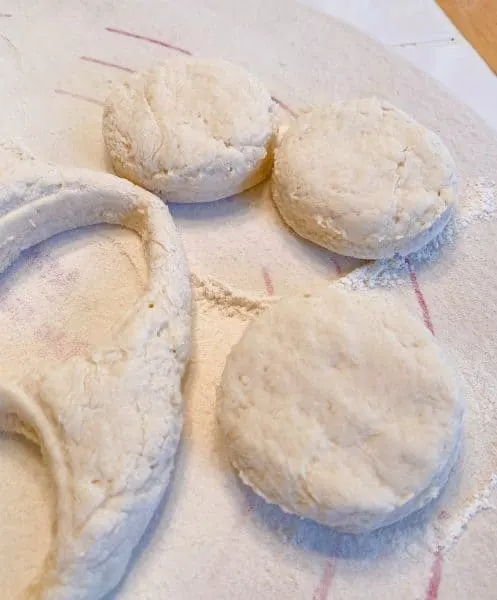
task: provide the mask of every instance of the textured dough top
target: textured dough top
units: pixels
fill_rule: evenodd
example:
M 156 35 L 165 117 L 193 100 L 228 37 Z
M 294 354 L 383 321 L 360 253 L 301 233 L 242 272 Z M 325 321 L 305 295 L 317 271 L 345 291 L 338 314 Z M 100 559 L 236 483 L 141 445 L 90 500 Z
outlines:
M 221 383 L 218 415 L 230 458 L 243 479 L 270 501 L 278 503 L 285 509 L 349 531 L 371 529 L 395 520 L 421 506 L 437 495 L 448 474 L 445 468 L 454 452 L 460 433 L 462 410 L 459 392 L 442 352 L 424 326 L 407 311 L 386 298 L 330 289 L 321 297 L 309 296 L 284 299 L 257 318 L 248 328 L 228 358 Z M 419 504 L 403 512 L 405 505 L 421 494 L 425 495 Z M 389 518 L 398 509 L 397 518 Z
M 214 61 L 177 57 L 169 60 L 154 69 L 133 75 L 127 82 L 116 86 L 106 102 L 103 127 L 106 144 L 119 172 L 136 181 L 146 182 L 149 189 L 161 192 L 161 179 L 182 175 L 182 181 L 198 178 L 242 172 L 244 178 L 267 156 L 266 147 L 272 139 L 274 102 L 262 83 L 244 69 L 225 61 Z
M 455 201 L 456 189 L 455 164 L 449 152 L 438 136 L 387 102 L 372 97 L 304 112 L 291 126 L 276 152 L 274 179 L 280 199 L 275 198 L 282 215 L 297 232 L 330 249 L 361 258 L 372 258 L 391 255 L 431 226 Z

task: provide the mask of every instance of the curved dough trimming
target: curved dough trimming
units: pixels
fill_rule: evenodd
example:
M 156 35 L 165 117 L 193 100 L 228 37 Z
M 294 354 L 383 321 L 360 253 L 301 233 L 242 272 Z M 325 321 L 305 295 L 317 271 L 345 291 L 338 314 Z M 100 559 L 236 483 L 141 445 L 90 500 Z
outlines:
M 32 375 L 20 381 L 0 384 L 0 428 L 22 433 L 38 441 L 50 466 L 56 485 L 56 506 L 57 522 L 52 547 L 40 576 L 24 591 L 24 597 L 34 600 L 100 598 L 117 585 L 124 573 L 133 549 L 143 534 L 168 484 L 182 424 L 181 378 L 189 351 L 190 323 L 190 291 L 186 260 L 167 208 L 155 197 L 128 182 L 106 174 L 76 169 L 62 169 L 12 154 L 11 149 L 3 147 L 0 168 L 0 270 L 4 270 L 26 249 L 60 232 L 82 226 L 103 223 L 122 225 L 136 231 L 144 240 L 149 269 L 149 279 L 146 292 L 130 311 L 124 323 L 116 327 L 108 344 L 86 356 L 74 357 L 47 372 Z

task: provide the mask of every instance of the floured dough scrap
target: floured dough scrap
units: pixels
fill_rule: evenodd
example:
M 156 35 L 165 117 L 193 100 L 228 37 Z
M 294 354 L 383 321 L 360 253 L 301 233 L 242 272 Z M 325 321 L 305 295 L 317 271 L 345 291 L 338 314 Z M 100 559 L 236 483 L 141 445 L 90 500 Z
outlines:
M 230 460 L 242 479 L 269 502 L 278 504 L 286 511 L 310 518 L 345 532 L 366 532 L 394 522 L 422 507 L 439 494 L 455 461 L 462 427 L 462 404 L 458 387 L 442 352 L 424 326 L 406 310 L 388 299 L 331 288 L 319 296 L 306 295 L 282 300 L 253 321 L 227 359 L 219 391 L 218 416 Z
M 26 249 L 60 232 L 87 225 L 107 223 L 125 226 L 137 232 L 144 241 L 149 273 L 146 293 L 133 307 L 124 323 L 117 327 L 108 344 L 84 356 L 76 356 L 47 371 L 32 374 L 24 380 L 0 382 L 0 428 L 23 433 L 40 444 L 54 481 L 56 493 L 56 518 L 53 541 L 42 571 L 26 588 L 23 597 L 27 600 L 99 600 L 115 587 L 123 577 L 133 550 L 140 540 L 162 497 L 169 481 L 182 426 L 181 379 L 189 352 L 190 332 L 190 289 L 186 259 L 168 210 L 158 198 L 124 180 L 106 174 L 76 169 L 64 169 L 13 156 L 8 170 L 0 170 L 0 270 L 4 270 Z
M 404 255 L 419 249 L 440 233 L 452 215 L 457 191 L 455 162 L 438 136 L 389 103 L 375 98 L 366 98 L 304 112 L 291 125 L 276 151 L 272 183 L 273 198 L 283 218 L 299 235 L 340 254 L 367 259 L 390 257 L 397 253 Z
M 126 83 L 115 86 L 108 99 L 104 110 L 103 129 L 104 140 L 117 173 L 161 196 L 165 201 L 187 203 L 213 201 L 239 193 L 257 184 L 269 175 L 273 161 L 273 148 L 276 126 L 274 117 L 275 105 L 268 92 L 258 80 L 242 68 L 228 62 L 176 57 L 151 70 L 133 75 Z

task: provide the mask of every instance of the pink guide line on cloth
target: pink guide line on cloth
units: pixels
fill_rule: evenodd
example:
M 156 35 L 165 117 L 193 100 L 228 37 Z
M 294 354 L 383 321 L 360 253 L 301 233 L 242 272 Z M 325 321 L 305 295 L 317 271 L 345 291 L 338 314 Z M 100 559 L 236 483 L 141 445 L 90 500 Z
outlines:
M 80 59 L 89 62 L 118 69 L 126 72 L 133 73 L 135 72 L 135 70 L 125 66 L 110 62 L 95 58 L 87 56 L 81 56 Z
M 29 301 L 26 301 L 25 297 L 20 297 L 9 289 L 8 291 L 0 295 L 0 314 L 4 312 L 7 313 L 12 313 L 16 318 L 20 311 L 24 312 L 23 319 L 27 315 L 32 316 L 35 314 L 35 310 Z
M 74 98 L 82 100 L 103 107 L 104 103 L 94 98 L 88 96 L 70 92 L 64 89 L 56 88 L 54 92 L 61 95 L 65 95 Z
M 426 301 L 419 285 L 415 271 L 412 266 L 409 257 L 405 257 L 405 262 L 409 270 L 410 278 L 412 286 L 422 313 L 425 326 L 426 326 L 430 331 L 434 336 L 434 329 L 429 310 Z
M 81 340 L 68 336 L 65 332 L 46 324 L 44 324 L 36 332 L 38 338 L 43 341 L 46 345 L 51 347 L 58 361 L 66 360 L 74 356 L 78 356 L 87 352 L 89 348 L 88 344 Z M 49 356 L 50 352 L 45 354 Z
M 194 55 L 189 50 L 166 42 L 161 40 L 138 34 L 117 28 L 109 27 L 105 27 L 107 31 L 135 39 L 141 40 L 174 50 L 189 56 Z M 87 57 L 80 57 L 84 60 L 87 60 L 108 66 L 113 67 L 127 71 L 134 72 L 134 71 L 126 67 Z M 271 96 L 272 100 L 281 106 L 285 110 L 290 113 L 293 117 L 297 117 L 297 113 L 291 109 L 288 105 L 274 96 Z
M 340 278 L 343 274 L 342 269 L 337 259 L 338 258 L 336 258 L 332 256 L 331 259 L 331 261 L 335 269 L 336 273 Z
M 262 271 L 265 284 L 267 292 L 270 296 L 274 295 L 274 286 L 271 278 L 266 268 L 263 268 Z
M 328 598 L 332 583 L 335 572 L 335 564 L 332 559 L 328 559 L 325 564 L 324 570 L 321 578 L 320 582 L 314 591 L 312 598 L 312 600 L 328 600 Z
M 432 566 L 430 579 L 429 582 L 425 598 L 425 600 L 437 600 L 441 581 L 442 577 L 443 559 L 443 554 L 440 548 L 435 554 L 435 559 Z
M 110 32 L 140 40 L 141 40 L 174 50 L 175 50 L 186 55 L 191 55 L 192 53 L 185 49 L 151 37 L 145 36 L 120 29 L 111 27 L 106 27 L 105 29 Z
M 250 496 L 247 501 L 246 504 L 245 509 L 242 515 L 242 519 L 248 516 L 254 511 L 256 504 L 256 499 L 254 496 Z
M 285 110 L 290 113 L 293 117 L 297 117 L 297 113 L 294 111 L 286 104 L 274 96 L 271 96 L 272 100 L 278 104 Z

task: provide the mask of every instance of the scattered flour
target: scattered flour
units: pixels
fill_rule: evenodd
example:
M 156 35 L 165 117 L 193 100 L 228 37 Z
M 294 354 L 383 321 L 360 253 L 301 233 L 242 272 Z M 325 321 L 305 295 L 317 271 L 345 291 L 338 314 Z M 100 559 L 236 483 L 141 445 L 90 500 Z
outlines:
M 184 597 L 191 564 L 213 574 L 212 588 L 220 598 L 233 590 L 214 574 L 236 572 L 240 586 L 250 586 L 250 572 L 264 573 L 272 555 L 287 556 L 289 578 L 297 565 L 300 570 L 299 587 L 312 589 L 317 575 L 311 561 L 316 551 L 342 560 L 341 583 L 358 598 L 372 577 L 375 581 L 375 599 L 389 586 L 387 574 L 392 567 L 399 578 L 402 572 L 410 589 L 418 579 L 422 588 L 433 550 L 452 548 L 478 513 L 493 509 L 490 495 L 497 482 L 491 448 L 495 443 L 495 410 L 490 386 L 469 357 L 462 356 L 461 367 L 468 381 L 475 370 L 466 425 L 468 446 L 459 470 L 454 473 L 448 489 L 439 502 L 399 524 L 369 535 L 353 536 L 335 533 L 310 521 L 294 518 L 263 502 L 241 486 L 226 461 L 215 418 L 216 391 L 226 356 L 252 318 L 268 307 L 277 297 L 251 296 L 212 278 L 191 276 L 196 299 L 195 350 L 184 393 L 188 405 L 184 438 L 195 450 L 188 453 L 187 465 L 178 470 L 167 515 L 155 529 L 152 541 L 117 598 L 153 597 L 154 585 L 167 585 L 172 598 Z M 0 296 L 0 314 L 4 352 L 1 371 L 20 374 L 41 359 L 48 364 L 85 351 L 89 343 L 101 343 L 113 321 L 142 290 L 145 266 L 139 241 L 119 230 L 96 228 L 51 240 L 23 258 L 4 280 Z M 0 507 L 12 515 L 2 535 L 5 543 L 0 545 L 0 581 L 5 589 L 15 589 L 22 570 L 36 569 L 46 549 L 52 495 L 49 477 L 35 457 L 31 464 L 32 477 L 20 486 L 6 486 L 18 476 L 19 447 L 8 440 L 2 440 L 2 467 L 3 493 Z M 432 286 L 422 280 L 432 269 L 445 268 L 447 259 L 468 257 L 468 264 L 478 263 L 478 255 L 472 256 L 476 230 L 497 216 L 495 182 L 479 179 L 464 185 L 460 210 L 454 222 L 434 244 L 411 257 L 426 295 L 441 287 L 435 277 Z M 393 260 L 367 264 L 339 280 L 366 292 L 372 286 L 413 299 L 406 263 Z M 196 550 L 174 575 L 162 565 L 174 561 L 178 547 Z M 463 346 L 464 336 L 452 340 L 452 324 L 444 334 L 440 318 L 435 321 L 437 333 L 450 348 Z M 200 577 L 188 584 L 188 597 L 201 597 L 206 582 Z M 474 281 L 456 263 L 449 281 Z M 236 556 L 249 558 L 253 567 L 249 572 L 237 571 Z M 458 316 L 464 309 L 454 304 L 451 294 L 447 314 Z M 210 515 L 199 533 L 197 515 L 201 512 Z M 23 524 L 13 545 L 11 532 L 17 521 Z M 41 531 L 36 548 L 31 545 L 32 531 Z M 433 311 L 444 301 L 427 298 Z M 201 552 L 202 544 L 208 542 L 213 552 Z M 95 280 L 106 284 L 102 291 L 93 284 Z M 273 594 L 278 584 L 267 582 Z M 227 539 L 232 551 L 226 560 Z M 34 351 L 25 355 L 26 342 Z M 284 266 L 284 255 L 275 274 Z M 287 591 L 282 581 L 281 596 Z M 127 285 L 121 286 L 124 272 Z M 21 495 L 30 485 L 30 494 Z M 309 284 L 302 279 L 300 289 Z M 8 501 L 21 496 L 21 501 Z
M 431 550 L 462 517 L 490 484 L 496 458 L 489 455 L 495 446 L 495 343 L 487 330 L 494 325 L 497 285 L 478 286 L 483 280 L 495 284 L 494 258 L 488 250 L 495 245 L 495 223 L 487 223 L 481 203 L 478 228 L 469 226 L 438 250 L 442 260 L 422 262 L 417 276 L 431 312 L 437 337 L 455 354 L 457 365 L 470 385 L 468 423 L 466 479 L 454 475 L 454 511 L 446 495 L 440 525 L 446 529 L 437 534 L 429 524 L 435 521 L 438 507 L 397 529 L 382 530 L 380 538 L 343 538 L 308 521 L 288 518 L 240 487 L 223 454 L 214 417 L 215 387 L 225 357 L 245 327 L 254 309 L 237 308 L 229 319 L 230 300 L 217 289 L 212 299 L 198 298 L 195 354 L 185 386 L 188 405 L 183 446 L 165 511 L 160 513 L 126 583 L 111 600 L 202 598 L 208 600 L 291 598 L 353 600 L 360 598 L 416 600 L 425 599 L 434 561 Z M 496 173 L 497 137 L 479 119 L 416 69 L 396 59 L 366 35 L 286 0 L 248 0 L 233 10 L 233 2 L 196 0 L 134 3 L 100 3 L 98 10 L 79 0 L 63 3 L 51 1 L 29 20 L 21 9 L 5 24 L 18 49 L 18 60 L 4 56 L 1 96 L 6 117 L 0 123 L 1 137 L 22 136 L 36 152 L 51 161 L 108 170 L 101 135 L 101 107 L 84 101 L 85 94 L 102 101 L 109 82 L 129 75 L 78 58 L 82 53 L 142 70 L 171 50 L 103 31 L 119 17 L 120 26 L 202 54 L 206 52 L 245 64 L 273 86 L 271 91 L 292 107 L 374 93 L 400 105 L 446 140 L 464 178 Z M 338 275 L 331 254 L 303 243 L 281 227 L 269 201 L 262 209 L 258 189 L 215 207 L 200 207 L 194 214 L 172 206 L 193 270 L 246 290 L 265 293 L 261 267 L 266 265 L 277 294 L 331 282 Z M 81 232 L 81 245 L 60 258 L 57 274 L 50 271 L 50 256 L 44 257 L 45 269 L 30 270 L 36 295 L 26 297 L 49 326 L 51 315 L 65 319 L 70 337 L 85 344 L 106 336 L 117 312 L 120 317 L 141 290 L 144 258 L 130 252 L 131 239 L 123 240 L 123 250 L 131 256 L 137 270 L 110 241 L 102 251 L 106 261 L 96 261 L 86 232 Z M 9 599 L 8 586 L 38 564 L 29 560 L 32 546 L 48 529 L 47 507 L 34 501 L 49 494 L 42 481 L 36 497 L 27 493 L 18 459 L 28 462 L 27 454 L 12 450 L 0 478 L 18 489 L 15 497 L 0 494 L 0 508 L 8 531 L 0 530 L 0 584 L 2 596 Z M 475 518 L 444 561 L 439 600 L 494 599 L 497 582 L 494 553 L 497 542 L 497 511 L 485 511 Z M 67 336 L 61 339 L 44 329 L 45 340 L 37 343 L 29 306 L 19 306 L 15 296 L 25 290 L 17 283 L 2 296 L 11 327 L 0 327 L 4 354 L 13 370 L 29 369 L 36 359 L 57 360 L 80 351 Z M 413 311 L 419 310 L 405 269 L 396 282 L 392 268 L 383 267 L 389 293 L 399 293 Z M 66 282 L 77 264 L 83 264 L 80 295 L 61 289 L 54 295 L 54 278 Z M 481 194 L 492 182 L 477 180 L 468 189 Z M 343 275 L 359 265 L 338 258 Z M 32 352 L 23 351 L 21 330 L 35 346 Z M 464 269 L 451 269 L 450 258 L 465 261 Z M 55 87 L 84 97 L 53 94 Z M 33 464 L 33 482 L 41 467 Z M 93 239 L 93 252 L 104 241 Z M 235 30 L 236 36 L 218 34 Z M 6 336 L 17 342 L 9 346 Z
M 230 317 L 237 316 L 241 318 L 251 318 L 263 311 L 271 304 L 277 300 L 277 296 L 266 297 L 245 295 L 241 292 L 222 282 L 213 278 L 207 278 L 203 279 L 194 273 L 192 273 L 191 278 L 192 285 L 194 289 L 197 303 L 215 304 L 222 311 L 225 316 Z
M 493 460 L 490 451 L 486 450 L 480 457 L 470 454 L 468 459 L 466 448 L 460 465 L 456 470 L 446 492 L 435 506 L 429 507 L 425 514 L 412 520 L 418 524 L 423 523 L 422 541 L 407 541 L 403 526 L 383 529 L 376 536 L 359 536 L 364 539 L 349 538 L 335 534 L 330 538 L 324 535 L 325 545 L 336 544 L 354 548 L 354 552 L 367 546 L 370 552 L 383 553 L 379 547 L 385 544 L 391 549 L 393 544 L 412 554 L 415 547 L 428 547 L 432 552 L 439 548 L 450 549 L 464 532 L 468 524 L 479 512 L 494 508 L 488 498 L 497 485 L 497 475 L 493 473 Z M 481 178 L 463 183 L 459 209 L 454 219 L 440 236 L 426 247 L 409 257 L 411 267 L 420 275 L 431 266 L 437 266 L 444 252 L 461 252 L 466 255 L 465 246 L 460 247 L 464 238 L 470 239 L 476 234 L 471 226 L 494 219 L 497 215 L 497 187 L 494 181 Z M 202 306 L 202 318 L 208 321 L 222 317 L 246 321 L 267 308 L 277 297 L 266 298 L 250 296 L 219 281 L 192 276 L 198 306 Z M 394 293 L 397 288 L 403 295 L 413 297 L 409 279 L 410 270 L 404 257 L 364 264 L 331 285 L 341 285 L 365 292 L 371 289 L 385 289 L 385 293 Z M 304 521 L 296 522 L 274 507 L 267 505 L 260 499 L 253 499 L 254 504 L 265 523 L 280 531 L 286 539 L 297 540 L 299 544 L 315 546 L 320 526 Z M 480 436 L 483 423 L 490 438 L 489 442 L 495 443 L 492 414 L 486 405 L 473 402 L 470 390 L 466 437 L 471 439 Z M 479 461 L 482 468 L 477 474 L 471 465 L 474 460 Z M 210 374 L 214 379 L 220 376 L 219 372 Z M 407 531 L 413 526 L 407 519 Z
M 482 511 L 489 510 L 495 510 L 496 507 L 490 499 L 492 493 L 497 487 L 497 474 L 493 474 L 489 484 L 479 493 L 475 494 L 473 498 L 466 503 L 462 509 L 458 519 L 451 519 L 446 527 L 444 527 L 445 513 L 442 513 L 442 518 L 438 521 L 434 522 L 433 527 L 438 542 L 443 539 L 443 546 L 446 551 L 451 549 L 464 532 L 471 520 Z
M 497 187 L 495 181 L 482 178 L 465 181 L 462 186 L 458 208 L 456 214 L 439 236 L 426 246 L 410 256 L 409 261 L 414 268 L 436 261 L 439 257 L 442 248 L 454 243 L 457 236 L 461 234 L 473 223 L 494 218 L 497 211 Z M 363 267 L 356 269 L 340 280 L 339 284 L 354 289 L 382 287 L 387 288 L 405 282 L 409 275 L 409 269 L 404 257 L 397 256 L 390 259 L 382 259 L 368 263 Z

